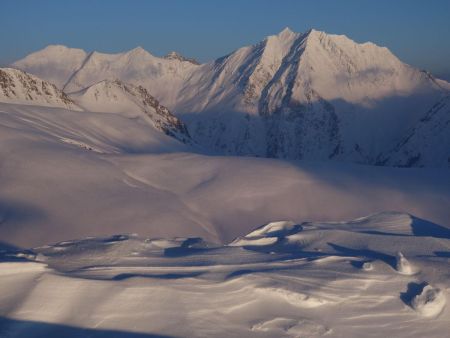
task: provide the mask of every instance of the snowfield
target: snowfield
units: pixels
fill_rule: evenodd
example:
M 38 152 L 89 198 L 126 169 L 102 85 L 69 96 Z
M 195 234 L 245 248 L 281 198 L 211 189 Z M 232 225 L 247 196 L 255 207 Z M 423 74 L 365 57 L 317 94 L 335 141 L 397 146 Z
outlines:
M 450 231 L 450 182 L 447 169 L 390 168 L 320 162 L 289 162 L 271 159 L 211 156 L 198 146 L 184 144 L 156 129 L 144 118 L 113 113 L 84 112 L 28 105 L 0 104 L 1 199 L 0 298 L 0 337 L 372 337 L 444 337 L 450 328 L 448 308 Z M 337 222 L 303 222 L 309 220 L 352 220 Z M 398 210 L 403 212 L 378 212 L 383 210 Z
M 449 272 L 450 229 L 429 223 L 406 214 L 390 212 L 377 214 L 347 222 L 313 223 L 275 222 L 258 229 L 228 245 L 219 245 L 207 242 L 200 238 L 147 238 L 136 235 L 124 235 L 68 241 L 43 246 L 23 252 L 9 249 L 2 253 L 0 267 L 1 310 L 0 337 L 329 337 L 445 337 L 450 327 L 448 297 L 450 289 Z M 410 263 L 416 269 L 414 275 L 399 269 L 399 249 L 403 266 Z
M 0 200 L 1 240 L 23 247 L 29 247 L 67 239 L 129 232 L 151 237 L 198 236 L 216 243 L 226 243 L 250 231 L 256 226 L 280 219 L 291 219 L 297 222 L 312 220 L 334 221 L 350 219 L 381 211 L 392 210 L 409 213 L 440 225 L 450 226 L 450 177 L 447 169 L 389 168 L 327 162 L 289 162 L 273 159 L 213 156 L 204 154 L 201 148 L 184 144 L 156 129 L 143 118 L 130 117 L 119 114 L 71 111 L 57 108 L 6 104 L 0 104 L 0 149 L 2 156 Z

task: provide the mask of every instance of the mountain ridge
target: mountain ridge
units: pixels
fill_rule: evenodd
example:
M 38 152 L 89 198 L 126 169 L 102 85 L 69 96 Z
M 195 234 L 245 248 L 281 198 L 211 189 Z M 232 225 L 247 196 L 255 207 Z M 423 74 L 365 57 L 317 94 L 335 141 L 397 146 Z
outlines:
M 88 55 L 78 69 L 71 74 L 63 87 L 67 93 L 79 91 L 103 80 L 119 80 L 144 88 L 185 122 L 193 139 L 213 151 L 223 154 L 314 160 L 333 160 L 372 164 L 385 155 L 415 126 L 432 106 L 450 91 L 450 83 L 435 78 L 429 73 L 415 68 L 402 62 L 388 49 L 369 42 L 359 44 L 344 35 L 329 34 L 313 29 L 300 34 L 286 28 L 277 34 L 268 36 L 257 44 L 242 47 L 225 56 L 208 63 L 197 65 L 183 61 L 181 57 L 159 58 L 139 47 L 123 53 L 111 54 L 93 52 Z M 13 64 L 18 67 L 30 68 L 30 57 Z M 58 69 L 52 66 L 54 56 L 48 55 L 49 67 L 56 73 Z M 62 71 L 60 82 L 67 73 Z
M 76 104 L 68 95 L 51 83 L 26 72 L 11 68 L 0 68 L 0 101 L 8 103 L 18 103 L 30 105 L 38 105 L 54 107 L 59 107 L 74 110 L 82 110 Z
M 62 108 L 75 111 L 98 112 L 114 113 L 128 118 L 141 120 L 146 124 L 167 135 L 174 138 L 183 143 L 194 145 L 185 124 L 170 112 L 166 107 L 162 105 L 143 87 L 124 83 L 118 80 L 113 81 L 105 80 L 84 89 L 75 93 L 67 94 L 52 84 L 35 76 L 19 70 L 10 68 L 0 68 L 0 102 L 17 105 L 29 105 L 56 108 Z
M 183 143 L 193 144 L 185 124 L 176 117 L 165 107 L 160 104 L 144 87 L 128 84 L 116 79 L 115 81 L 107 80 L 103 80 L 78 92 L 72 93 L 69 96 L 82 107 L 87 110 L 95 112 L 118 113 L 131 118 L 143 118 L 158 130 L 177 139 Z

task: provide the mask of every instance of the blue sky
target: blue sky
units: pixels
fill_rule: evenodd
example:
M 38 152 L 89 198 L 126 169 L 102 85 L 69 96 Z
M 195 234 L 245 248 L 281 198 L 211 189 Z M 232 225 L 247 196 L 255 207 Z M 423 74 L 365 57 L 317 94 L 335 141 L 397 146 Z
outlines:
M 405 62 L 430 71 L 435 74 L 450 79 L 450 0 L 280 0 L 152 0 L 109 0 L 49 1 L 0 0 L 0 63 L 4 65 L 31 52 L 42 48 L 49 44 L 62 44 L 91 51 L 118 52 L 130 49 L 140 45 L 155 55 L 163 55 L 172 50 L 176 50 L 189 57 L 194 57 L 203 62 L 222 56 L 244 45 L 256 43 L 268 35 L 277 33 L 287 26 L 299 32 L 314 28 L 331 33 L 344 34 L 359 42 L 371 41 L 389 48 Z

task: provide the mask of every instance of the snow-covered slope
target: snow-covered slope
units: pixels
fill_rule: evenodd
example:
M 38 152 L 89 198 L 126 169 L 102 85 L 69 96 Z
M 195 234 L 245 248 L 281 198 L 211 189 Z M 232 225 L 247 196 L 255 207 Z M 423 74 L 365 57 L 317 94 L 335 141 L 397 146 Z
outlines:
M 54 85 L 25 72 L 16 69 L 8 68 L 0 68 L 0 102 L 15 103 L 56 107 L 59 107 L 76 110 L 80 109 L 68 96 Z
M 255 45 L 243 47 L 228 55 L 206 64 L 197 65 L 176 54 L 163 58 L 155 57 L 141 48 L 117 54 L 90 53 L 70 77 L 64 72 L 65 91 L 78 91 L 106 79 L 116 79 L 145 88 L 186 123 L 194 140 L 206 147 L 223 154 L 317 160 L 335 160 L 373 164 L 391 150 L 419 120 L 424 112 L 450 89 L 450 84 L 403 63 L 386 48 L 370 43 L 359 44 L 342 35 L 334 35 L 314 30 L 299 34 L 286 29 L 276 35 L 270 36 Z M 39 71 L 38 75 L 46 75 L 33 67 L 44 57 L 51 60 L 58 58 L 50 49 L 35 53 L 15 64 L 25 69 Z M 48 64 L 48 73 L 59 73 L 59 67 Z M 71 62 L 66 69 L 73 69 Z
M 249 154 L 268 157 L 347 160 L 366 163 L 374 163 L 377 155 L 389 149 L 408 128 L 415 124 L 424 110 L 436 101 L 448 88 L 448 83 L 436 80 L 427 73 L 415 69 L 401 62 L 387 49 L 370 43 L 358 44 L 344 36 L 330 35 L 313 30 L 301 35 L 287 29 L 277 35 L 269 37 L 257 45 L 245 47 L 196 71 L 182 92 L 183 96 L 174 107 L 175 111 L 188 113 L 186 120 L 194 137 L 205 143 L 212 137 L 214 146 L 228 153 Z M 199 93 L 195 92 L 189 97 L 191 87 L 200 88 Z M 194 114 L 200 111 L 214 114 Z
M 118 113 L 131 118 L 137 118 L 142 117 L 157 129 L 185 143 L 191 142 L 186 126 L 165 107 L 160 104 L 154 97 L 150 95 L 144 87 L 124 83 L 118 80 L 112 81 L 104 80 L 78 92 L 69 94 L 74 101 L 86 110 L 95 112 Z
M 33 53 L 18 61 L 13 64 L 14 68 L 22 69 L 50 82 L 62 89 L 73 73 L 81 67 L 88 54 L 84 50 L 72 48 L 60 45 L 51 45 L 41 50 Z
M 77 91 L 103 80 L 113 80 L 118 79 L 124 82 L 143 86 L 164 105 L 169 107 L 168 102 L 175 102 L 176 98 L 181 86 L 186 82 L 188 76 L 195 68 L 200 67 L 190 62 L 181 61 L 175 58 L 159 58 L 152 55 L 140 47 L 138 47 L 130 51 L 117 54 L 107 54 L 95 52 L 90 53 L 83 63 L 82 67 L 75 72 L 64 87 L 65 92 L 72 92 Z
M 256 225 L 287 218 L 295 221 L 348 219 L 383 210 L 396 210 L 410 213 L 446 226 L 450 218 L 449 209 L 450 183 L 447 169 L 413 169 L 389 168 L 321 162 L 290 162 L 261 158 L 206 156 L 195 152 L 194 148 L 162 133 L 141 120 L 119 114 L 76 111 L 45 107 L 5 104 L 0 104 L 0 239 L 9 243 L 30 246 L 72 238 L 103 235 L 125 232 L 137 232 L 144 236 L 199 236 L 213 242 L 226 242 L 251 230 Z
M 29 71 L 34 74 L 55 83 L 66 92 L 73 92 L 78 91 L 104 80 L 114 80 L 118 79 L 124 82 L 143 86 L 167 107 L 169 102 L 174 102 L 174 98 L 178 92 L 180 87 L 186 80 L 189 73 L 198 66 L 194 60 L 182 56 L 176 53 L 170 53 L 164 58 L 155 57 L 140 47 L 126 52 L 115 54 L 108 54 L 96 52 L 87 53 L 83 51 L 62 46 L 50 46 L 13 63 L 13 67 Z
M 69 109 L 78 111 L 83 110 L 97 112 L 116 113 L 128 118 L 141 120 L 158 130 L 184 143 L 192 143 L 192 140 L 184 123 L 172 114 L 167 108 L 163 106 L 141 86 L 126 84 L 118 80 L 112 81 L 105 80 L 80 91 L 68 95 L 52 84 L 20 70 L 9 68 L 0 68 L 0 102 Z M 102 129 L 101 125 L 96 127 Z
M 450 166 L 450 96 L 446 96 L 435 104 L 417 123 L 414 127 L 410 129 L 404 138 L 385 158 L 380 160 L 381 164 L 386 165 L 403 166 L 407 167 L 412 166 Z
M 200 65 L 175 53 L 159 59 L 140 48 L 116 55 L 90 53 L 55 45 L 15 63 L 64 87 L 68 95 L 45 81 L 16 69 L 0 70 L 0 338 L 89 337 L 149 338 L 154 337 L 447 337 L 450 327 L 449 319 L 450 177 L 448 167 L 450 132 L 448 84 L 400 62 L 387 49 L 312 30 L 300 35 L 287 29 L 253 46 L 245 47 L 211 63 Z M 196 146 L 181 119 L 187 121 L 196 141 L 218 153 L 289 158 L 285 159 L 207 155 L 205 149 Z M 323 159 L 427 168 L 398 168 L 331 162 Z M 179 120 L 162 103 L 179 113 Z
M 128 234 L 66 241 L 27 250 L 9 248 L 0 253 L 0 288 L 3 292 L 0 302 L 0 337 L 23 338 L 63 337 L 67 338 L 98 337 L 148 338 L 153 337 L 375 337 L 447 337 L 450 327 L 448 247 L 450 243 L 450 229 L 402 213 L 386 212 L 344 222 L 271 222 L 228 245 L 215 245 L 198 238 L 149 238 Z

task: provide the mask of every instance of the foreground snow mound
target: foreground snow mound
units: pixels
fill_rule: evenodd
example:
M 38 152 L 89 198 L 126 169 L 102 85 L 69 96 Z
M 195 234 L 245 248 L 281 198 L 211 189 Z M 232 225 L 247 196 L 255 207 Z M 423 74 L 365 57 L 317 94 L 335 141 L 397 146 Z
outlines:
M 272 222 L 257 229 L 250 233 L 245 237 L 250 238 L 256 238 L 264 236 L 273 237 L 285 236 L 290 233 L 299 230 L 299 225 L 291 221 L 280 221 L 276 222 Z
M 383 212 L 345 222 L 305 222 L 300 224 L 290 221 L 271 222 L 256 229 L 245 236 L 240 237 L 231 242 L 231 246 L 261 246 L 260 250 L 280 252 L 306 252 L 310 254 L 314 252 L 337 253 L 343 255 L 357 255 L 371 259 L 381 259 L 401 274 L 410 275 L 418 273 L 419 269 L 407 260 L 402 252 L 415 256 L 415 249 L 425 236 L 440 238 L 450 238 L 450 233 L 449 229 L 419 219 L 406 213 L 392 212 Z M 430 253 L 430 248 L 423 244 L 424 250 Z M 400 242 L 399 238 L 404 238 Z
M 411 303 L 413 309 L 425 317 L 435 317 L 439 315 L 443 310 L 446 304 L 446 297 L 444 291 L 438 288 L 435 288 L 430 285 L 426 285 L 422 291 L 419 295 L 415 296 Z
M 294 222 L 290 221 L 280 221 L 269 223 L 260 227 L 243 237 L 238 238 L 228 245 L 233 246 L 242 246 L 246 245 L 261 246 L 267 245 L 274 244 L 282 238 L 288 235 L 296 232 L 300 229 L 300 225 L 298 225 Z
M 0 314 L 0 336 L 10 337 L 12 332 L 26 338 L 67 337 L 67 332 L 74 332 L 70 337 L 98 336 L 107 337 L 206 337 L 368 337 L 374 331 L 373 337 L 446 337 L 450 329 L 444 290 L 450 288 L 448 250 L 450 238 L 443 227 L 428 231 L 417 225 L 417 218 L 407 214 L 388 212 L 344 222 L 307 222 L 299 224 L 290 221 L 272 222 L 258 228 L 228 245 L 212 244 L 198 237 L 146 238 L 133 233 L 65 241 L 28 250 L 21 250 L 6 246 L 0 254 Z M 420 291 L 417 277 L 427 281 L 428 285 Z M 414 267 L 421 271 L 415 277 L 397 271 L 412 272 Z M 415 261 L 412 268 L 405 259 Z M 430 319 L 425 326 L 422 317 Z M 402 264 L 396 271 L 397 260 Z
M 417 269 L 407 260 L 401 252 L 397 252 L 396 263 L 396 270 L 400 273 L 406 275 L 413 275 L 417 273 Z

